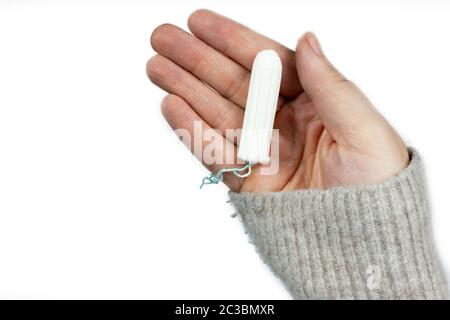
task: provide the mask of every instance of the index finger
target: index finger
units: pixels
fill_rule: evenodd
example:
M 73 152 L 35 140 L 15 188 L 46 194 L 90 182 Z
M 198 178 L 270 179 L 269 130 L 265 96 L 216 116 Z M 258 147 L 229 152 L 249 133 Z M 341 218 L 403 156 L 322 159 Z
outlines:
M 246 68 L 251 71 L 253 61 L 259 51 L 266 49 L 274 49 L 279 55 L 283 65 L 283 71 L 280 92 L 283 96 L 292 97 L 298 94 L 302 91 L 296 69 L 295 56 L 295 52 L 279 43 L 264 36 L 228 18 L 211 11 L 204 9 L 200 9 L 191 14 L 188 21 L 188 27 L 195 36 L 207 43 Z

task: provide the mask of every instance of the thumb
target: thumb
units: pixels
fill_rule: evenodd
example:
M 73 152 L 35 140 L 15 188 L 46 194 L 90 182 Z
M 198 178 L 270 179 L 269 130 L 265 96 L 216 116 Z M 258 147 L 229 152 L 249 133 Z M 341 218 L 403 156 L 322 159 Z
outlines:
M 311 100 L 317 112 L 325 127 L 335 141 L 342 144 L 346 144 L 354 146 L 358 145 L 362 142 L 368 142 L 370 138 L 387 124 L 383 117 L 379 114 L 366 97 L 353 83 L 349 81 L 338 71 L 333 66 L 325 56 L 321 47 L 316 37 L 313 33 L 307 32 L 298 42 L 296 52 L 296 66 L 300 81 L 307 95 Z

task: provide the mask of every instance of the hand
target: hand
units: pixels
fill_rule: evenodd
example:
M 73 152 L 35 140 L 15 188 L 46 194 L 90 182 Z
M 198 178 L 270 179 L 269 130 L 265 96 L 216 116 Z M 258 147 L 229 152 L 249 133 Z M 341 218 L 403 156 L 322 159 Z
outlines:
M 256 165 L 253 174 L 244 180 L 227 173 L 223 180 L 232 191 L 262 192 L 267 191 L 282 191 L 302 189 L 323 189 L 338 186 L 363 185 L 377 183 L 395 175 L 408 165 L 409 159 L 407 148 L 397 133 L 377 111 L 360 90 L 333 67 L 324 55 L 317 39 L 312 33 L 306 33 L 298 42 L 295 52 L 229 19 L 207 10 L 198 10 L 191 15 L 188 22 L 192 35 L 173 25 L 165 24 L 155 29 L 151 38 L 151 45 L 158 54 L 150 59 L 147 66 L 148 75 L 152 82 L 169 93 L 162 103 L 162 113 L 173 128 L 185 128 L 193 135 L 194 120 L 201 121 L 204 128 L 214 128 L 223 133 L 227 128 L 236 129 L 242 125 L 252 62 L 258 52 L 264 49 L 274 49 L 282 59 L 283 71 L 279 101 L 279 110 L 276 115 L 274 127 L 280 130 L 279 172 L 275 175 L 260 175 L 261 168 Z M 237 154 L 235 142 L 220 136 L 223 141 L 224 150 L 215 150 L 219 155 L 232 151 Z M 229 165 L 206 166 L 215 171 Z

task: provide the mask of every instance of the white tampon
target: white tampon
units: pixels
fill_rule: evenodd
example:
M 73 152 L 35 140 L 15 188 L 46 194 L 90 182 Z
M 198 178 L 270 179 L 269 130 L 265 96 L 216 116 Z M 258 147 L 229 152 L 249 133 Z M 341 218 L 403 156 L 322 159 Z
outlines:
M 280 87 L 282 68 L 281 61 L 277 53 L 273 50 L 263 50 L 258 53 L 253 63 L 249 88 L 240 142 L 238 154 L 239 158 L 253 164 L 260 163 L 268 163 L 270 160 L 270 144 Z
M 252 172 L 252 166 L 258 163 L 264 164 L 270 162 L 270 146 L 280 87 L 282 68 L 281 61 L 277 53 L 273 50 L 263 50 L 258 53 L 253 63 L 246 106 L 238 154 L 239 159 L 249 162 L 244 167 L 238 168 L 228 168 L 220 170 L 217 174 L 212 173 L 208 176 L 203 178 L 200 188 L 208 184 L 216 184 L 223 180 L 223 173 L 231 173 L 240 178 L 247 178 Z

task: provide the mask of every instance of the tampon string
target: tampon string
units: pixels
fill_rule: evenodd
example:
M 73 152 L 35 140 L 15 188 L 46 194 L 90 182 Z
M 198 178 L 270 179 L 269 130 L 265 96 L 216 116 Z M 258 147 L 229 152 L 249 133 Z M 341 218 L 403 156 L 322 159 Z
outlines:
M 245 167 L 237 168 L 226 168 L 219 170 L 217 174 L 212 173 L 208 176 L 203 178 L 202 183 L 200 186 L 200 190 L 204 185 L 213 184 L 217 184 L 221 181 L 223 180 L 223 174 L 228 172 L 231 173 L 240 178 L 245 178 L 249 176 L 251 174 L 252 170 L 253 163 L 249 163 L 244 166 Z M 241 173 L 244 172 L 246 173 Z

